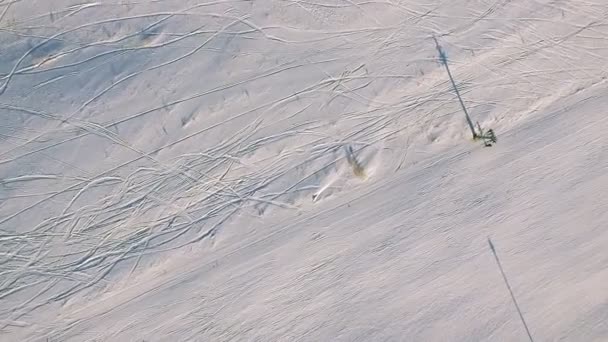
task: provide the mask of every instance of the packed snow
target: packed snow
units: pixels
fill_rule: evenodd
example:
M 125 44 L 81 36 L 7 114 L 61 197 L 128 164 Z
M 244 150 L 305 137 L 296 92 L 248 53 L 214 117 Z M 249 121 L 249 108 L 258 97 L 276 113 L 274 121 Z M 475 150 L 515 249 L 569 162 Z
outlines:
M 598 0 L 99 0 L 0 0 L 0 341 L 530 341 L 608 341 L 608 103 L 608 4 Z M 457 87 L 475 124 L 495 131 L 499 141 L 490 148 L 473 139 L 453 86 L 437 51 L 434 38 L 444 50 Z

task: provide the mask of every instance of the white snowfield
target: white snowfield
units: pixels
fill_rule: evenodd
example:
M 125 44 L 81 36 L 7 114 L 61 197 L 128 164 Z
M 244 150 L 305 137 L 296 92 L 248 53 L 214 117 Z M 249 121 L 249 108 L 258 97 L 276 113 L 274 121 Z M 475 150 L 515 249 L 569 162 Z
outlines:
M 530 341 L 608 341 L 608 5 L 601 0 L 98 0 L 0 0 L 0 341 Z M 473 121 L 496 132 L 499 143 L 489 148 L 474 140 L 434 43 L 434 36 L 445 51 L 453 75 Z M 487 240 L 491 240 L 530 332 L 528 336 Z

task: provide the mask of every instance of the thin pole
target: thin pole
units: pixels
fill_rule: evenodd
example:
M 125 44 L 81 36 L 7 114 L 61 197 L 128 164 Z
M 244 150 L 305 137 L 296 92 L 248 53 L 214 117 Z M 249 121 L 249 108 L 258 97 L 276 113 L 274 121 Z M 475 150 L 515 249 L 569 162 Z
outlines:
M 466 119 L 472 133 L 474 140 L 480 136 L 476 132 L 474 126 L 467 110 L 462 99 L 454 80 L 448 65 L 447 61 L 447 57 L 444 51 L 443 51 L 438 43 L 437 39 L 433 36 L 434 42 L 435 40 L 436 47 L 439 53 L 440 60 L 445 67 L 456 94 L 458 98 L 461 105 L 463 111 L 466 117 Z
M 494 246 L 490 238 L 488 236 L 488 242 L 496 261 L 504 281 L 519 315 L 520 319 L 523 324 L 530 341 L 535 342 L 534 341 L 527 325 L 524 318 L 519 306 L 517 302 L 511 287 L 508 281 L 501 264 Z

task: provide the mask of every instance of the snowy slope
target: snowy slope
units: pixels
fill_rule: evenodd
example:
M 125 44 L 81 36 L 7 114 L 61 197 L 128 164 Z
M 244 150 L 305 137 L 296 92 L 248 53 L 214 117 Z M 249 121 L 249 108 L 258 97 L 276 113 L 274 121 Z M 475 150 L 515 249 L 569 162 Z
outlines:
M 0 341 L 221 341 L 236 340 L 377 341 L 523 341 L 528 339 L 486 240 L 491 238 L 535 340 L 602 341 L 608 339 L 608 202 L 608 178 L 606 74 L 608 5 L 598 2 L 506 0 L 502 1 L 270 1 L 128 1 L 0 0 L 0 315 Z M 436 36 L 449 56 L 450 66 L 473 119 L 497 132 L 500 143 L 488 149 L 473 141 L 443 66 L 439 64 L 432 36 Z

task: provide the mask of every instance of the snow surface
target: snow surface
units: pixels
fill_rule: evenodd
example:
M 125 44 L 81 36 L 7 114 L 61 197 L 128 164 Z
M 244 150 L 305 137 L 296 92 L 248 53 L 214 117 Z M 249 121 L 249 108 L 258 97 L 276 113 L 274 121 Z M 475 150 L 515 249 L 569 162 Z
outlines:
M 608 4 L 602 1 L 540 0 L 111 0 L 0 0 L 0 341 L 524 341 L 529 340 L 487 242 L 490 237 L 535 341 L 608 341 L 608 151 L 607 146 Z M 443 65 L 439 64 L 433 36 L 441 43 L 472 119 L 497 132 L 499 143 L 490 149 L 473 141 Z

